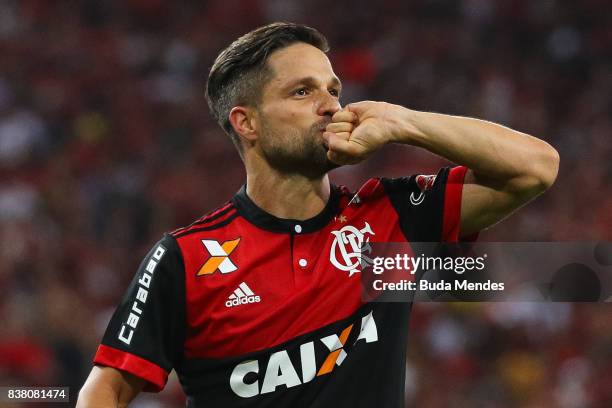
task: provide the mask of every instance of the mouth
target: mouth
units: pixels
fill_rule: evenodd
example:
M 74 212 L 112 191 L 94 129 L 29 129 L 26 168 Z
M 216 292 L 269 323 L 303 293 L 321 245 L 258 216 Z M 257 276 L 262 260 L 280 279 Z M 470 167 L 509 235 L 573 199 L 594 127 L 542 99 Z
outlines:
M 321 143 L 322 145 L 325 149 L 327 152 L 329 149 L 329 145 L 327 140 L 324 136 L 323 138 L 323 133 L 325 132 L 324 128 L 322 131 L 321 129 Z
M 329 121 L 325 121 L 320 123 L 314 128 L 318 128 L 320 132 L 324 132 L 326 131 L 326 127 L 332 122 Z
M 330 149 L 327 142 L 323 135 L 326 131 L 326 129 L 327 125 L 332 122 L 326 121 L 318 124 L 314 126 L 315 131 L 320 135 L 321 143 L 323 147 L 324 147 L 326 151 Z

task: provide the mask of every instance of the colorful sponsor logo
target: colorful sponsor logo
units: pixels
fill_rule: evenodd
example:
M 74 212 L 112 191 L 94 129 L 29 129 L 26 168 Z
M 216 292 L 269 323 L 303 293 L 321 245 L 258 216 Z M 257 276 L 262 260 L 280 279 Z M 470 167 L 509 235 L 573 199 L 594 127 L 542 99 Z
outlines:
M 220 243 L 220 241 L 203 239 L 202 243 L 210 256 L 197 273 L 196 276 L 208 275 L 212 274 L 218 270 L 223 274 L 232 272 L 238 269 L 236 265 L 231 261 L 230 256 L 237 247 L 241 239 L 242 238 L 238 238 Z

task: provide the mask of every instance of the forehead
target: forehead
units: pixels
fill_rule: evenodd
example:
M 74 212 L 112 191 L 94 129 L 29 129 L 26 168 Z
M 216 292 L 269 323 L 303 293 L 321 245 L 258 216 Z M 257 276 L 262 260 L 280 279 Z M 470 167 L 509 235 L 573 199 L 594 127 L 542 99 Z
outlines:
M 298 78 L 309 77 L 313 77 L 322 81 L 329 81 L 335 77 L 331 64 L 325 53 L 310 44 L 302 43 L 296 43 L 275 52 L 269 57 L 267 64 L 272 69 L 273 75 L 269 85 L 274 86 L 281 86 Z

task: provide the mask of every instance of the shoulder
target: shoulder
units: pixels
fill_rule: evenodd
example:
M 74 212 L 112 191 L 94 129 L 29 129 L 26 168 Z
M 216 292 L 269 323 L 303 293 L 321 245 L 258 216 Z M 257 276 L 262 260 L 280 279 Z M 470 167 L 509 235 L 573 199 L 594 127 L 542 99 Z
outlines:
M 371 203 L 378 201 L 386 196 L 386 192 L 381 178 L 370 178 L 365 182 L 355 191 L 351 190 L 345 186 L 341 185 L 336 187 L 340 197 L 340 207 L 343 208 L 349 206 Z
M 168 235 L 172 237 L 176 240 L 195 234 L 202 231 L 210 231 L 218 229 L 221 229 L 231 223 L 238 215 L 237 210 L 233 202 L 234 201 L 229 201 L 214 210 L 210 211 L 187 226 L 181 227 L 169 232 Z
M 191 272 L 195 269 L 201 269 L 203 265 L 212 268 L 210 272 L 214 271 L 217 265 L 213 262 L 206 262 L 207 259 L 218 257 L 219 261 L 230 255 L 238 245 L 245 232 L 244 223 L 237 222 L 241 217 L 233 199 L 224 204 L 204 215 L 190 224 L 176 229 L 166 234 L 167 238 L 173 240 L 182 260 L 185 271 Z M 201 273 L 206 273 L 200 270 Z
M 337 187 L 340 192 L 340 202 L 342 207 L 353 205 L 372 204 L 389 199 L 393 200 L 396 196 L 417 195 L 431 189 L 436 182 L 445 178 L 445 174 L 440 173 L 436 175 L 414 175 L 403 177 L 394 178 L 380 177 L 371 178 L 366 181 L 354 192 L 343 186 Z

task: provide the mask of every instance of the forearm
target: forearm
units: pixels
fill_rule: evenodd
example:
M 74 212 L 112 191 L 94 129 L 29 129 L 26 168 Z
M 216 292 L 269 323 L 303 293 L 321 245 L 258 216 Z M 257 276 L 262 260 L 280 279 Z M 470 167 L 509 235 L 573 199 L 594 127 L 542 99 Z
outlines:
M 403 109 L 402 113 L 405 130 L 392 141 L 422 147 L 451 161 L 469 167 L 477 177 L 502 182 L 515 182 L 519 188 L 529 186 L 544 189 L 550 186 L 556 177 L 558 166 L 558 155 L 555 149 L 545 142 L 529 135 L 483 120 Z
M 105 408 L 116 407 L 120 408 L 127 407 L 127 403 L 120 404 L 118 393 L 111 386 L 104 384 L 86 384 L 80 391 L 76 408 Z
M 144 380 L 126 372 L 107 367 L 94 366 L 93 369 L 79 393 L 77 404 L 77 408 L 125 408 L 137 395 L 143 388 L 145 384 Z

